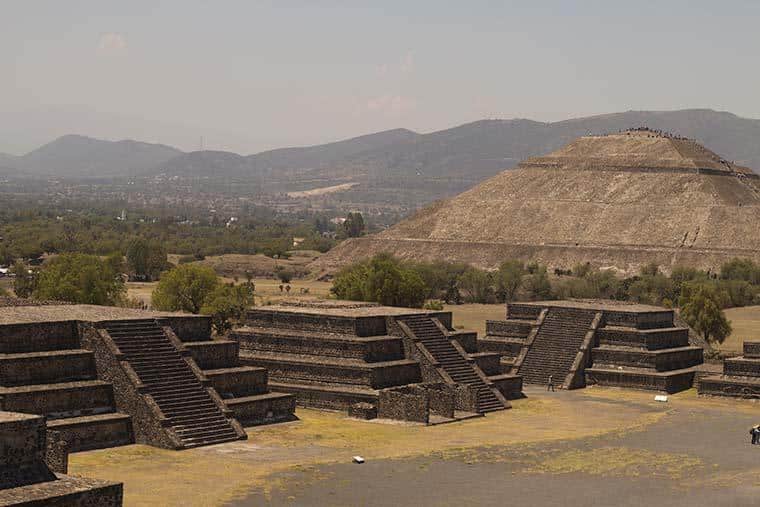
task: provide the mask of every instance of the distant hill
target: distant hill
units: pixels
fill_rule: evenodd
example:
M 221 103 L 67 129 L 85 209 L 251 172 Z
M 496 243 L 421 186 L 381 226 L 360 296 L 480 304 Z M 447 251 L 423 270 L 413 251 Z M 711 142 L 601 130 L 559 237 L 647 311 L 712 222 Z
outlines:
M 246 156 L 224 151 L 207 151 L 187 153 L 160 164 L 149 171 L 173 175 L 192 176 L 215 175 L 221 177 L 238 177 L 253 176 L 280 172 L 281 176 L 289 175 L 294 171 L 301 173 L 321 169 L 327 169 L 366 152 L 396 145 L 420 136 L 407 129 L 394 129 L 331 143 L 313 146 L 277 149 Z
M 303 190 L 347 182 L 361 183 L 340 195 L 343 202 L 380 203 L 416 206 L 461 192 L 526 158 L 555 150 L 581 135 L 610 133 L 641 126 L 672 132 L 694 139 L 726 158 L 755 169 L 760 168 L 760 120 L 742 118 L 730 113 L 701 109 L 666 112 L 633 111 L 548 123 L 524 119 L 504 120 L 483 120 L 427 134 L 398 129 L 319 146 L 273 150 L 242 158 L 223 152 L 206 155 L 203 163 L 195 157 L 183 156 L 168 162 L 155 170 L 180 175 L 214 174 L 221 177 L 263 178 L 271 190 Z
M 26 155 L 10 160 L 19 169 L 27 173 L 63 176 L 168 175 L 212 179 L 232 178 L 254 182 L 267 192 L 301 191 L 351 182 L 360 183 L 349 190 L 332 195 L 346 205 L 353 203 L 373 203 L 415 207 L 437 199 L 454 195 L 516 164 L 523 159 L 552 151 L 583 135 L 609 133 L 640 126 L 672 132 L 694 139 L 725 158 L 756 170 L 760 169 L 760 120 L 742 118 L 730 113 L 703 109 L 665 112 L 632 111 L 547 123 L 524 119 L 502 120 L 483 120 L 427 134 L 420 134 L 404 129 L 396 129 L 316 146 L 277 149 L 246 156 L 222 151 L 208 151 L 185 153 L 167 146 L 128 141 L 110 142 L 78 136 L 65 136 Z
M 103 177 L 122 176 L 138 174 L 180 155 L 182 152 L 174 148 L 159 144 L 152 144 L 130 140 L 115 141 L 107 141 L 76 135 L 65 135 L 25 155 L 12 160 L 14 167 L 27 174 L 63 177 Z

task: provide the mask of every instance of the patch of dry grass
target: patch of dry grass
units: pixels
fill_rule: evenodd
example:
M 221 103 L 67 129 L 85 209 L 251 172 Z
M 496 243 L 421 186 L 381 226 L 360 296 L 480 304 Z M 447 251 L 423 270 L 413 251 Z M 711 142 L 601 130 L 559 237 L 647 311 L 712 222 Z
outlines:
M 538 397 L 530 400 L 516 400 L 513 409 L 458 423 L 431 427 L 375 423 L 349 419 L 339 413 L 298 409 L 299 422 L 250 429 L 248 441 L 177 452 L 136 445 L 71 455 L 70 473 L 89 477 L 121 481 L 125 482 L 125 505 L 182 505 L 186 507 L 220 505 L 245 495 L 258 487 L 265 493 L 279 486 L 267 479 L 271 475 L 326 463 L 349 462 L 353 455 L 360 454 L 369 460 L 421 456 L 443 451 L 468 450 L 475 456 L 483 446 L 504 446 L 580 438 L 639 428 L 658 421 L 666 412 L 654 412 L 634 406 L 623 406 L 613 411 L 600 409 L 597 402 Z M 590 411 L 595 414 L 595 425 L 588 425 L 586 415 Z
M 693 473 L 704 465 L 700 459 L 689 455 L 654 452 L 643 449 L 634 449 L 623 447 L 601 447 L 590 449 L 573 449 L 551 457 L 535 465 L 529 472 L 556 473 L 584 473 L 592 475 L 603 475 L 627 477 L 638 477 L 642 475 L 670 478 L 674 480 L 681 479 Z
M 741 353 L 742 347 L 744 341 L 760 341 L 760 306 L 748 306 L 750 307 L 732 308 L 725 311 L 727 317 L 731 322 L 733 330 L 732 334 L 728 337 L 724 343 L 719 346 L 720 350 L 730 352 Z
M 503 304 L 465 304 L 461 305 L 445 305 L 443 310 L 452 312 L 453 316 L 453 323 L 456 328 L 461 328 L 469 330 L 477 331 L 479 336 L 485 336 L 485 326 L 486 320 L 504 320 L 506 315 L 506 306 Z

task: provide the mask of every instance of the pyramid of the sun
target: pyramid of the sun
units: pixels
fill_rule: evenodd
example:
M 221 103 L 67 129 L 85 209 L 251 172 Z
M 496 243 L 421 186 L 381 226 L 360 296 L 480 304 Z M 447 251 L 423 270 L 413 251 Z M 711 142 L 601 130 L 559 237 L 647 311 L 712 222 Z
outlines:
M 760 181 L 754 172 L 727 161 L 693 141 L 642 129 L 608 135 L 583 137 L 550 154 L 525 160 L 516 169 L 508 170 L 451 199 L 436 203 L 378 235 L 348 240 L 315 262 L 314 269 L 330 272 L 350 262 L 385 251 L 407 259 L 461 261 L 483 268 L 494 268 L 507 259 L 537 260 L 554 268 L 568 268 L 587 261 L 599 267 L 615 267 L 629 273 L 652 261 L 666 268 L 682 264 L 714 269 L 733 257 L 749 257 L 760 261 Z

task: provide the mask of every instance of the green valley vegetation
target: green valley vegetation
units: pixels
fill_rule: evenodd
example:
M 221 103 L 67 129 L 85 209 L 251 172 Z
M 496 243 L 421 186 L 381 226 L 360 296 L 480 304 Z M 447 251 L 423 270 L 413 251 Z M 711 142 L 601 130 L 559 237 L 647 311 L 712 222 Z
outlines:
M 212 268 L 193 264 L 182 264 L 162 274 L 159 282 L 152 295 L 152 304 L 156 309 L 166 311 L 181 311 L 197 314 L 201 313 L 212 316 L 212 322 L 217 333 L 223 334 L 244 317 L 246 309 L 254 305 L 254 285 L 250 279 L 239 285 L 222 283 Z
M 244 254 L 285 255 L 292 249 L 327 251 L 336 243 L 334 236 L 343 231 L 342 227 L 331 223 L 323 216 L 306 211 L 290 214 L 280 213 L 264 208 L 251 208 L 234 220 L 229 216 L 196 209 L 183 209 L 169 214 L 167 209 L 130 209 L 122 220 L 122 203 L 65 202 L 55 206 L 42 207 L 36 202 L 10 200 L 0 204 L 0 265 L 12 265 L 16 259 L 26 260 L 39 258 L 45 254 L 81 253 L 105 256 L 117 251 L 126 256 L 131 250 L 130 266 L 135 274 L 155 278 L 160 260 L 150 256 L 161 251 L 199 257 L 233 253 Z M 298 244 L 294 247 L 294 238 L 299 238 Z

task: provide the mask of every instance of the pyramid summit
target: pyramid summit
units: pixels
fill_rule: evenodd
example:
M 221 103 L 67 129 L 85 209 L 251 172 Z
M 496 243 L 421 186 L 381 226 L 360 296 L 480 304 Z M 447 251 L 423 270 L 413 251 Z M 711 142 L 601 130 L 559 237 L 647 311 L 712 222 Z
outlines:
M 731 163 L 692 140 L 642 127 L 613 134 L 584 136 L 547 155 L 531 158 L 451 199 L 439 201 L 377 235 L 348 240 L 315 262 L 314 268 L 327 272 L 383 251 L 408 259 L 464 262 L 491 270 L 507 259 L 537 260 L 553 268 L 570 268 L 580 262 L 633 274 L 646 264 L 654 261 L 666 269 L 681 263 L 712 270 L 733 257 L 760 258 L 760 178 L 749 169 Z
M 749 176 L 756 176 L 752 170 L 729 162 L 692 140 L 645 128 L 627 130 L 620 133 L 595 136 L 584 136 L 558 150 L 543 156 L 530 158 L 521 163 L 518 167 L 538 167 L 572 169 L 626 170 L 642 172 L 651 171 L 655 172 L 662 171 L 741 174 Z

